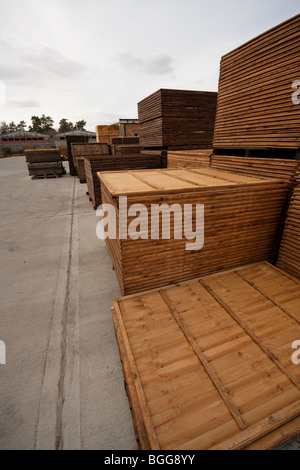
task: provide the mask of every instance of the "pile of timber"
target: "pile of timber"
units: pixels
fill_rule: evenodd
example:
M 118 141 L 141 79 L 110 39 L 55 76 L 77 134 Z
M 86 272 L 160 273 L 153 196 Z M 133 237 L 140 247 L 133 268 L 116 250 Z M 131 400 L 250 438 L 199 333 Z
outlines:
M 231 171 L 236 173 L 258 177 L 271 178 L 284 181 L 289 184 L 289 190 L 283 210 L 276 237 L 273 248 L 273 252 L 270 261 L 276 265 L 279 250 L 281 242 L 290 199 L 295 181 L 295 176 L 300 164 L 300 162 L 296 160 L 278 159 L 266 158 L 254 158 L 227 156 L 212 155 L 211 160 L 211 168 L 215 168 L 221 170 Z
M 146 150 L 141 150 L 141 154 L 144 155 L 153 155 L 157 156 L 161 158 L 161 168 L 167 168 L 167 150 L 155 149 L 148 149 Z
M 212 155 L 211 160 L 211 167 L 222 170 L 235 172 L 241 174 L 270 178 L 274 178 L 286 181 L 286 182 L 290 183 L 294 180 L 296 172 L 300 166 L 300 162 L 296 160 L 277 159 L 267 158 L 252 158 L 229 156 Z
M 121 220 L 122 236 L 117 229 L 117 239 L 107 237 L 106 241 L 118 278 L 121 289 L 124 295 L 173 283 L 247 263 L 270 258 L 272 251 L 288 189 L 288 184 L 280 180 L 256 178 L 204 168 L 198 169 L 176 169 L 145 171 L 115 172 L 100 173 L 103 202 L 113 204 L 116 210 L 117 228 L 119 227 L 119 196 L 127 196 L 128 209 L 135 203 L 146 205 L 147 211 L 139 215 L 140 233 L 137 239 L 133 239 L 128 235 L 128 226 L 135 223 L 136 217 L 132 216 Z M 179 206 L 179 220 L 178 213 L 170 215 L 170 239 L 162 238 L 162 223 L 155 239 L 151 239 L 151 209 L 153 204 L 157 206 L 164 204 Z M 196 204 L 204 204 L 204 245 L 202 249 L 188 244 L 195 242 L 195 235 L 191 235 L 194 241 L 190 242 L 185 238 L 184 217 L 186 203 L 193 206 L 192 218 L 193 230 L 197 229 L 198 241 L 201 233 L 201 218 L 196 219 Z M 174 236 L 174 226 L 177 234 L 181 227 L 183 236 L 179 239 Z
M 139 137 L 116 137 L 112 138 L 112 145 L 130 145 L 139 144 Z
M 101 171 L 115 171 L 135 169 L 148 169 L 161 168 L 161 160 L 160 156 L 145 154 L 130 154 L 126 155 L 104 155 L 88 156 L 84 157 L 85 173 L 89 196 L 95 210 L 102 202 L 101 193 L 101 184 L 99 179 L 97 173 Z
M 120 131 L 120 126 L 119 122 L 114 124 L 108 125 L 100 125 L 96 126 L 96 138 L 98 143 L 106 143 L 110 145 L 112 143 L 112 139 L 119 137 Z
M 190 145 L 206 148 L 212 146 L 212 142 L 216 109 L 217 93 L 213 92 L 191 91 L 182 90 L 160 89 L 138 103 L 138 114 L 140 125 L 140 132 L 139 134 L 141 146 L 146 147 L 183 146 Z
M 25 149 L 25 155 L 28 168 L 29 174 L 34 179 L 52 177 L 59 177 L 66 173 L 66 172 L 61 161 L 61 157 L 59 149 Z
M 291 88 L 294 82 L 299 79 L 300 14 L 273 28 L 227 54 L 221 60 L 217 110 L 213 146 L 218 149 L 230 149 L 285 148 L 295 149 L 300 148 L 299 122 L 300 118 L 300 104 L 294 104 L 291 97 L 296 90 Z
M 69 159 L 68 158 L 68 150 L 67 146 L 58 146 L 58 149 L 60 152 L 61 157 L 64 157 L 65 160 Z
M 299 366 L 294 364 L 291 359 L 293 342 L 300 338 L 300 284 L 266 262 L 261 262 L 148 292 L 141 293 L 114 300 L 112 311 L 135 429 L 140 448 L 144 450 L 232 450 L 236 449 L 255 450 L 267 450 L 278 446 L 300 432 L 300 383 Z
M 213 149 L 200 149 L 198 150 L 190 150 L 172 151 L 168 151 L 167 156 L 167 164 L 168 168 L 196 168 L 200 166 L 210 166 L 211 156 L 213 153 Z
M 79 157 L 78 159 L 77 157 L 77 163 L 76 172 L 78 177 L 81 184 L 86 183 L 85 165 L 83 157 Z
M 279 253 L 277 265 L 288 272 L 299 278 L 300 278 L 300 170 L 295 179 L 295 188 L 291 199 L 284 230 Z
M 87 137 L 89 136 L 81 135 L 72 135 L 66 137 L 67 141 L 68 156 L 69 168 L 70 175 L 75 176 L 76 176 L 76 170 L 74 164 L 72 153 L 72 146 L 71 148 L 72 143 L 88 143 L 89 138 Z
M 108 155 L 110 152 L 110 146 L 105 143 L 72 143 L 71 146 L 72 153 L 75 170 L 81 184 L 86 182 L 85 167 L 83 158 L 87 156 L 95 156 Z
M 136 154 L 140 153 L 140 152 L 142 148 L 139 144 L 112 144 L 111 147 L 111 153 L 114 155 L 121 155 Z

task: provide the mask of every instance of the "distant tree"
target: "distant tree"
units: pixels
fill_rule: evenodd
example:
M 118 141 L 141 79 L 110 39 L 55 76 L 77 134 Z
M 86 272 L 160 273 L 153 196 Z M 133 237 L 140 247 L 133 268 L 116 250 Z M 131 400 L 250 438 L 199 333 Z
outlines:
M 17 130 L 20 131 L 25 131 L 25 129 L 27 126 L 25 121 L 23 120 L 22 119 L 16 127 Z
M 16 124 L 13 121 L 9 123 L 8 126 L 8 133 L 13 132 L 14 132 L 18 129 L 17 128 Z
M 9 128 L 8 124 L 4 121 L 3 120 L 0 124 L 0 134 L 5 134 L 9 132 Z
M 45 116 L 44 113 L 41 117 L 37 116 L 32 116 L 31 119 L 32 124 L 29 127 L 29 131 L 34 132 L 36 132 L 44 134 L 50 134 L 56 131 L 54 130 L 53 126 L 54 122 L 52 118 L 49 116 Z
M 77 122 L 76 121 L 75 128 L 77 130 L 85 130 L 86 121 L 85 120 L 81 120 Z
M 68 121 L 68 119 L 62 118 L 59 122 L 58 134 L 59 133 L 64 133 L 69 132 L 75 129 L 73 123 Z

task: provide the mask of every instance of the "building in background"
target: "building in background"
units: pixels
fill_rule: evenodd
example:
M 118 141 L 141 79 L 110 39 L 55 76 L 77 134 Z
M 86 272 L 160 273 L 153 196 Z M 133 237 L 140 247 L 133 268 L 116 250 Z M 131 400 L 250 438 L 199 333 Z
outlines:
M 0 150 L 4 151 L 8 150 L 13 153 L 21 153 L 28 148 L 50 148 L 51 146 L 48 135 L 40 134 L 36 132 L 22 131 L 17 131 L 12 133 L 4 134 L 0 134 Z
M 61 146 L 67 146 L 67 136 L 87 136 L 88 138 L 88 142 L 96 142 L 96 133 L 94 132 L 82 130 L 76 130 L 64 133 L 56 134 L 50 139 L 51 141 L 57 148 Z

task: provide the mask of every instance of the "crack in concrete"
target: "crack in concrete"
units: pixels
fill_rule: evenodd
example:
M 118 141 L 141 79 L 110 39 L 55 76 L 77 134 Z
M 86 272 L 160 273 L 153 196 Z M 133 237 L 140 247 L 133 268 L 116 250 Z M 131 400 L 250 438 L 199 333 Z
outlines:
M 72 243 L 74 223 L 74 214 L 75 192 L 75 178 L 74 180 L 72 198 L 70 228 L 68 259 L 67 269 L 66 271 L 67 275 L 66 288 L 61 324 L 62 328 L 61 333 L 61 354 L 60 373 L 58 385 L 58 392 L 56 410 L 56 429 L 55 450 L 63 450 L 63 426 L 62 417 L 64 402 L 64 383 L 66 368 L 66 361 L 67 337 L 68 333 L 67 329 L 68 323 L 68 317 L 70 294 L 70 281 L 71 275 L 72 253 Z

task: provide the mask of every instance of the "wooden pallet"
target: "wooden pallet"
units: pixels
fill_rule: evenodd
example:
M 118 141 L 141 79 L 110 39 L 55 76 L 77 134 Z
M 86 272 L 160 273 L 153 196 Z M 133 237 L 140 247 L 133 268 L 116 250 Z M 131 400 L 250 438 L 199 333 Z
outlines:
M 139 135 L 141 146 L 147 147 L 194 145 L 201 147 L 211 147 L 212 141 L 216 109 L 217 93 L 185 90 L 180 90 L 160 89 L 138 103 L 138 113 L 140 125 Z
M 296 149 L 300 148 L 300 134 L 299 130 L 300 112 L 300 105 L 295 105 L 292 101 L 293 90 L 292 85 L 299 77 L 300 14 L 273 28 L 222 57 L 220 72 L 217 110 L 213 143 L 213 148 L 242 148 L 254 149 L 263 148 L 287 148 Z
M 263 262 L 174 285 L 114 300 L 113 315 L 123 368 L 137 436 L 141 448 L 155 450 L 249 449 L 272 448 L 300 432 L 300 366 L 292 363 L 292 343 L 300 338 L 300 284 L 267 263 Z
M 102 187 L 102 201 L 115 205 L 118 229 L 119 221 L 119 211 L 118 202 L 119 196 L 127 196 L 128 208 L 137 203 L 146 205 L 149 214 L 140 217 L 143 239 L 118 238 L 119 234 L 117 229 L 117 239 L 106 238 L 106 242 L 116 270 L 122 293 L 126 295 L 132 293 L 169 284 L 246 263 L 270 258 L 288 188 L 286 183 L 223 172 L 209 168 L 200 169 L 178 169 L 99 173 Z M 162 239 L 160 230 L 159 239 L 151 239 L 151 204 L 160 205 L 164 203 L 171 205 L 178 204 L 184 213 L 184 204 L 193 204 L 193 227 L 195 228 L 196 213 L 195 204 L 205 204 L 205 218 L 204 247 L 200 250 L 186 250 L 186 238 L 174 239 L 174 216 L 170 217 L 171 222 L 170 239 Z M 127 223 L 122 221 L 121 227 L 124 231 L 136 217 L 128 217 Z
M 32 163 L 27 164 L 28 168 L 29 176 L 32 176 L 32 179 L 46 178 L 53 177 L 59 177 L 65 174 L 66 174 L 66 172 L 62 163 L 61 162 L 57 162 L 53 161 L 55 162 Z

